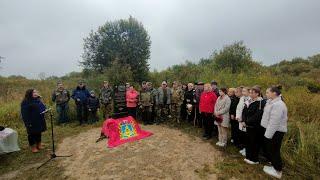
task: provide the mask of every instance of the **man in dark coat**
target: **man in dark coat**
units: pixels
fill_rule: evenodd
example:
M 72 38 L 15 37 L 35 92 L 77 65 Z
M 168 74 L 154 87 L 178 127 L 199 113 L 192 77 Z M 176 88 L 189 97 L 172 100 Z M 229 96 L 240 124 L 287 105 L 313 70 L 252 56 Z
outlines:
M 78 85 L 76 89 L 73 92 L 71 97 L 75 100 L 76 107 L 77 111 L 77 118 L 81 126 L 84 123 L 82 122 L 87 122 L 88 113 L 87 108 L 87 99 L 89 98 L 90 94 L 88 90 L 86 88 L 84 81 L 80 80 Z
M 201 94 L 203 93 L 204 89 L 204 83 L 200 81 L 201 82 L 197 82 L 197 88 L 195 90 L 195 96 L 196 100 L 195 107 L 196 105 L 195 109 L 196 113 L 195 111 L 196 119 L 196 125 L 198 125 L 199 129 L 200 127 L 201 129 L 203 124 L 201 114 L 199 109 L 199 105 Z

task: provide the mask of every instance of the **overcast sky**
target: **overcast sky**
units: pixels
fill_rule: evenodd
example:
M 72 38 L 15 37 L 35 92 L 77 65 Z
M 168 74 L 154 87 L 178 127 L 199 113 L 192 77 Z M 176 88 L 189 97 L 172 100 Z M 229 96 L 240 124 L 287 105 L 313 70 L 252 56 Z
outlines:
M 161 70 L 171 65 L 182 63 L 186 60 L 197 61 L 202 57 L 207 57 L 216 49 L 221 49 L 224 45 L 241 40 L 252 50 L 254 58 L 268 65 L 284 59 L 290 59 L 297 56 L 306 57 L 320 52 L 320 0 L 267 0 L 263 1 L 251 0 L 100 0 L 56 0 L 50 1 L 40 0 L 36 1 L 30 0 L 0 0 L 0 56 L 6 57 L 1 64 L 0 75 L 6 76 L 11 75 L 22 75 L 31 78 L 37 78 L 40 72 L 45 72 L 47 76 L 52 75 L 60 76 L 72 71 L 80 71 L 79 62 L 83 46 L 83 38 L 87 36 L 90 30 L 95 30 L 106 22 L 128 17 L 131 15 L 143 23 L 152 40 L 151 51 L 150 68 Z

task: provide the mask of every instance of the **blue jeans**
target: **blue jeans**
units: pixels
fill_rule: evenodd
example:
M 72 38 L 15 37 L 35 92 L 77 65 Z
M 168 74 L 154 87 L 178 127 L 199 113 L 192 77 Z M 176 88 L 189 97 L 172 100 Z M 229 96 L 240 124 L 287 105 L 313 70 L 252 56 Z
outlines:
M 67 122 L 69 121 L 68 114 L 68 110 L 69 108 L 68 103 L 66 103 L 64 104 L 56 105 L 56 109 L 58 114 L 58 124 Z

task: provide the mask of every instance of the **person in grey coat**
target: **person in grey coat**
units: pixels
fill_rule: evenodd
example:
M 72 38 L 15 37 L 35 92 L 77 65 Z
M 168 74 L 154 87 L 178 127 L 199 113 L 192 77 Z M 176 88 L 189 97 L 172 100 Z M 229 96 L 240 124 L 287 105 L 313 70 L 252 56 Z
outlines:
M 220 96 L 219 96 L 215 105 L 214 116 L 215 114 L 216 119 L 215 123 L 218 127 L 218 133 L 219 133 L 218 137 L 219 141 L 215 144 L 222 147 L 225 147 L 227 144 L 227 130 L 229 126 L 230 120 L 229 112 L 231 103 L 231 101 L 228 95 L 227 94 L 227 89 L 225 88 L 221 88 L 219 91 Z
M 281 96 L 281 92 L 279 87 L 269 87 L 266 92 L 268 99 L 264 111 L 261 122 L 261 126 L 264 128 L 265 132 L 264 134 L 267 151 L 267 157 L 271 162 L 272 166 L 264 166 L 264 172 L 272 176 L 280 179 L 282 175 L 282 161 L 280 151 L 282 142 L 284 135 L 287 131 L 287 119 L 288 121 L 287 112 L 287 108 Z
M 161 121 L 164 121 L 167 117 L 170 118 L 170 111 L 171 97 L 172 93 L 170 88 L 168 87 L 167 86 L 167 82 L 165 81 L 163 81 L 160 88 L 159 87 L 157 96 L 158 95 L 157 99 L 158 107 L 158 119 L 159 117 Z

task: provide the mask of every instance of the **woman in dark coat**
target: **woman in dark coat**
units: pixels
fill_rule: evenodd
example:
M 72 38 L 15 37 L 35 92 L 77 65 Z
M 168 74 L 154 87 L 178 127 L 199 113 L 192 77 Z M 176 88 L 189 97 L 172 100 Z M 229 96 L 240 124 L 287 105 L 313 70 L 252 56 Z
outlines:
M 195 94 L 194 85 L 192 83 L 188 83 L 187 89 L 184 95 L 184 99 L 183 104 L 186 104 L 185 109 L 187 113 L 187 118 L 186 118 L 188 122 L 193 122 L 195 115 L 195 110 L 196 98 Z
M 259 152 L 262 147 L 261 141 L 263 134 L 261 134 L 262 130 L 261 124 L 260 126 L 264 108 L 266 101 L 260 97 L 261 91 L 259 87 L 255 86 L 250 90 L 250 94 L 251 100 L 250 100 L 247 105 L 246 103 L 242 114 L 242 119 L 245 123 L 246 129 L 246 143 L 247 141 L 246 148 L 246 159 L 243 160 L 249 164 L 258 164 L 259 162 L 258 155 L 259 157 Z
M 231 100 L 231 103 L 229 112 L 230 116 L 231 132 L 231 141 L 234 145 L 238 147 L 239 143 L 239 123 L 236 119 L 236 111 L 238 103 L 240 98 L 236 96 L 236 93 L 237 89 L 233 88 L 229 88 L 228 90 L 228 94 Z
M 47 130 L 45 119 L 44 116 L 45 115 L 40 113 L 46 110 L 46 106 L 41 102 L 40 97 L 36 89 L 28 89 L 26 92 L 25 96 L 21 104 L 21 115 L 27 131 L 29 144 L 31 147 L 32 152 L 37 152 L 41 149 L 43 148 L 41 142 L 41 133 Z

